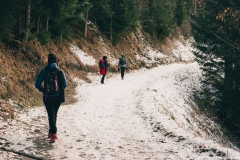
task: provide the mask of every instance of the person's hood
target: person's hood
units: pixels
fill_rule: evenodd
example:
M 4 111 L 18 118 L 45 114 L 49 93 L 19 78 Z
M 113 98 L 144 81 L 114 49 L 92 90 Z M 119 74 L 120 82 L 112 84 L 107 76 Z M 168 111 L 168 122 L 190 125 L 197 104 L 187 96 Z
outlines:
M 49 64 L 48 64 L 46 68 L 49 69 L 57 69 L 58 67 L 56 63 L 51 63 Z

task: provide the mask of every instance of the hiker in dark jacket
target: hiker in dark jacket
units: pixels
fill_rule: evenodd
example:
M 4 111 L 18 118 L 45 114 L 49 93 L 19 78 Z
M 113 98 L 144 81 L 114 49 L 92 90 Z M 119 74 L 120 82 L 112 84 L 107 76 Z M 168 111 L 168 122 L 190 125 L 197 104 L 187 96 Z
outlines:
M 103 56 L 102 60 L 99 62 L 101 63 L 100 68 L 100 73 L 102 76 L 101 80 L 101 84 L 104 84 L 105 75 L 106 75 L 108 70 L 109 64 L 107 61 L 107 56 Z
M 119 68 L 121 72 L 121 77 L 123 81 L 124 79 L 124 73 L 127 68 L 128 64 L 126 59 L 124 55 L 122 55 L 122 56 L 119 60 L 118 64 L 118 68 Z
M 47 111 L 48 115 L 49 125 L 49 129 L 48 138 L 50 138 L 50 142 L 54 142 L 58 138 L 56 132 L 57 134 L 56 120 L 57 122 L 57 113 L 61 103 L 65 101 L 64 92 L 64 90 L 67 86 L 66 76 L 65 76 L 64 72 L 59 69 L 56 63 L 57 62 L 56 57 L 57 56 L 51 53 L 48 56 L 48 63 L 47 65 L 39 74 L 36 81 L 35 86 L 39 91 L 43 93 L 43 101 Z M 58 80 L 55 80 L 54 84 L 57 83 L 57 93 L 54 92 L 50 93 L 48 87 L 48 81 L 46 78 L 48 73 L 48 76 L 50 72 L 53 73 L 52 71 L 53 71 L 57 74 Z M 42 85 L 43 82 L 43 87 Z

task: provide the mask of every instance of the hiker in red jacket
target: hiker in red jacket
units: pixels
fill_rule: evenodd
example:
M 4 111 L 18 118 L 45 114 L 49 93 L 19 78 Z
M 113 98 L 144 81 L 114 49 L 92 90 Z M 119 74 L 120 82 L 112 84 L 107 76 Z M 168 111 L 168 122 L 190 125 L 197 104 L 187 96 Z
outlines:
M 107 56 L 103 56 L 102 60 L 100 60 L 99 65 L 100 70 L 100 74 L 103 75 L 101 79 L 101 84 L 104 84 L 105 75 L 106 75 L 109 65 L 109 63 L 107 61 Z

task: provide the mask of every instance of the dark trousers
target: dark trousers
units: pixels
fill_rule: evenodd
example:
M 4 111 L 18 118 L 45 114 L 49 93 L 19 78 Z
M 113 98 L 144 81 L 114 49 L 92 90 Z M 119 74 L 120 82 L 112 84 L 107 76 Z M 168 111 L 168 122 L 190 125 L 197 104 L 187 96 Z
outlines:
M 104 83 L 105 75 L 104 73 L 101 79 L 101 83 Z
M 121 73 L 121 78 L 124 78 L 125 67 L 120 67 Z
M 61 104 L 62 103 L 58 100 L 60 99 L 46 99 L 44 102 L 47 112 L 48 116 L 49 124 L 49 133 L 54 134 L 58 133 L 57 132 L 56 122 L 57 120 L 57 113 Z

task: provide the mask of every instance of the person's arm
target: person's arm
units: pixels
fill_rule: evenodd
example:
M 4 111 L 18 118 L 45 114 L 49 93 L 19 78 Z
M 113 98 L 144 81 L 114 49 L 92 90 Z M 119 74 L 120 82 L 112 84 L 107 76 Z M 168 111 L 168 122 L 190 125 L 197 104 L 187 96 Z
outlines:
M 63 83 L 64 87 L 63 85 L 64 89 L 68 86 L 68 85 L 65 74 L 64 73 L 63 71 L 63 79 L 64 77 Z
M 45 70 L 42 70 L 38 76 L 38 77 L 36 81 L 35 86 L 39 91 L 44 93 L 45 91 L 45 90 L 42 86 L 42 84 L 44 80 L 44 78 Z

